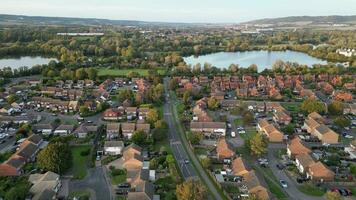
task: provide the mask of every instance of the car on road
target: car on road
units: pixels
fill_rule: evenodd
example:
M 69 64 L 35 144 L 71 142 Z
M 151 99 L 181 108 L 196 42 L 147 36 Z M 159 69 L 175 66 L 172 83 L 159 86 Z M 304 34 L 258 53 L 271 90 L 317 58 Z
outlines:
M 88 120 L 87 123 L 91 123 L 90 124 L 94 122 L 90 120 Z
M 344 137 L 348 139 L 352 139 L 355 138 L 351 135 L 348 135 L 348 134 L 344 136 Z
M 276 166 L 279 170 L 283 170 L 285 167 L 285 165 L 281 164 L 277 164 Z
M 101 159 L 102 158 L 98 155 L 96 158 L 96 161 L 100 161 Z
M 189 164 L 189 160 L 187 159 L 185 159 L 184 162 L 185 164 Z
M 50 114 L 53 116 L 57 116 L 57 114 L 55 113 Z
M 1 144 L 5 143 L 6 141 L 7 140 L 2 140 L 0 143 Z
M 129 183 L 120 183 L 120 185 L 119 183 L 117 187 L 120 188 L 130 188 L 131 186 L 131 184 Z
M 283 180 L 278 181 L 280 182 L 280 184 L 283 188 L 287 188 L 288 186 L 287 182 Z
M 231 133 L 231 137 L 235 138 L 236 136 L 236 132 L 232 131 Z

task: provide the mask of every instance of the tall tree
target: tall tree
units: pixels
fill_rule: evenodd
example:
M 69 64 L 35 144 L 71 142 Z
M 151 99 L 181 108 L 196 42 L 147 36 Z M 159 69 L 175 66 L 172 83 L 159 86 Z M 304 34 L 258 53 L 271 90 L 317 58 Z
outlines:
M 177 199 L 180 200 L 202 200 L 206 198 L 207 194 L 207 192 L 204 186 L 198 181 L 191 179 L 189 179 L 187 180 L 181 184 L 177 185 L 176 190 Z
M 262 154 L 266 153 L 267 149 L 268 143 L 267 139 L 261 134 L 256 134 L 249 142 L 249 146 L 252 154 L 257 156 L 261 156 Z
M 72 156 L 71 151 L 68 145 L 64 143 L 56 142 L 50 144 L 38 154 L 37 158 L 37 162 L 40 167 L 46 170 L 55 172 L 61 174 L 62 174 L 71 167 L 72 163 Z
M 325 196 L 327 200 L 340 200 L 342 199 L 340 194 L 337 192 L 328 191 Z
M 313 99 L 307 99 L 303 101 L 301 105 L 301 110 L 308 114 L 312 113 L 313 112 L 321 113 L 325 111 L 325 107 L 323 103 L 317 100 Z
M 333 115 L 339 115 L 343 113 L 343 104 L 339 101 L 333 101 L 332 103 L 328 105 L 328 112 Z

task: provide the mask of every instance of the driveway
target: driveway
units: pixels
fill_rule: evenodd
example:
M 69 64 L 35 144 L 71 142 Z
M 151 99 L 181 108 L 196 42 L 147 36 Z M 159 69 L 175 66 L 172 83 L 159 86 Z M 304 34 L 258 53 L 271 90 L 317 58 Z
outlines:
M 299 191 L 297 187 L 298 183 L 293 179 L 292 179 L 288 176 L 286 174 L 284 170 L 279 170 L 276 166 L 279 162 L 277 158 L 275 156 L 279 149 L 285 149 L 285 145 L 283 144 L 273 144 L 269 146 L 268 150 L 268 154 L 269 166 L 273 173 L 275 177 L 279 180 L 281 179 L 286 181 L 288 184 L 288 188 L 284 188 L 284 191 L 289 195 L 288 199 L 303 200 L 321 200 L 325 199 L 323 197 L 319 197 L 309 196 Z
M 68 183 L 68 185 L 69 193 L 74 191 L 81 190 L 85 189 L 90 191 L 91 195 L 91 199 L 96 200 L 94 199 L 101 200 L 109 200 L 113 199 L 113 195 L 111 190 L 109 189 L 110 187 L 106 176 L 104 170 L 106 170 L 102 167 L 96 167 L 88 170 L 88 174 L 84 179 L 80 180 L 73 180 Z

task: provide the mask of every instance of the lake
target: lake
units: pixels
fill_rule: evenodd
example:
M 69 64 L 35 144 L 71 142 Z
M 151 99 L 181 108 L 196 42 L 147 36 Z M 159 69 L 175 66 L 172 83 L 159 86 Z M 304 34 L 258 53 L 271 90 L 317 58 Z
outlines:
M 55 58 L 46 58 L 39 56 L 32 57 L 30 56 L 22 56 L 24 57 L 14 58 L 6 58 L 0 59 L 0 69 L 4 68 L 5 67 L 10 67 L 13 69 L 17 69 L 21 67 L 26 66 L 30 68 L 36 65 L 48 64 L 49 62 L 53 60 L 57 61 L 57 59 Z
M 215 53 L 204 55 L 197 57 L 194 56 L 184 57 L 184 61 L 188 64 L 194 65 L 199 63 L 203 66 L 206 62 L 211 64 L 219 68 L 228 68 L 232 64 L 237 64 L 242 67 L 247 67 L 255 63 L 258 67 L 258 71 L 262 71 L 267 68 L 271 68 L 274 63 L 278 60 L 293 62 L 310 66 L 314 64 L 327 64 L 327 61 L 322 60 L 308 55 L 304 53 L 292 51 L 245 51 L 243 52 L 223 52 Z

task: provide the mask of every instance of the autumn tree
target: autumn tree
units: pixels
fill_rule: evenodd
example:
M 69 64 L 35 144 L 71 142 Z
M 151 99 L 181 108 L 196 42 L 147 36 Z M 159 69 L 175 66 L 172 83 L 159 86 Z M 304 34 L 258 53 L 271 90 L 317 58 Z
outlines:
M 155 109 L 150 109 L 147 114 L 146 118 L 147 122 L 148 122 L 152 125 L 159 120 L 159 115 L 157 110 Z
M 343 104 L 339 101 L 333 101 L 332 103 L 328 105 L 328 112 L 332 115 L 339 115 L 343 113 Z
M 177 185 L 176 190 L 176 195 L 178 200 L 201 200 L 206 199 L 207 195 L 207 193 L 206 189 L 201 182 L 193 179 L 189 179 L 187 180 L 181 184 Z
M 334 120 L 334 124 L 338 126 L 343 128 L 351 125 L 351 121 L 348 119 L 344 117 L 338 117 Z
M 257 156 L 261 156 L 262 154 L 266 153 L 268 144 L 267 138 L 266 138 L 261 134 L 257 134 L 249 140 L 249 146 L 252 154 Z
M 340 200 L 342 199 L 340 194 L 338 192 L 328 191 L 325 196 L 326 198 L 326 200 Z
M 219 101 L 214 98 L 215 97 L 210 97 L 209 99 L 208 97 L 208 101 L 207 104 L 208 102 L 208 107 L 210 110 L 214 110 L 218 108 L 219 106 Z
M 201 159 L 201 163 L 203 167 L 203 168 L 208 169 L 210 169 L 211 165 L 212 167 L 212 162 L 210 158 L 208 157 L 203 158 Z
M 131 138 L 132 142 L 140 146 L 145 145 L 147 137 L 147 134 L 142 130 L 138 130 L 134 131 L 134 132 Z
M 182 100 L 185 106 L 186 104 L 186 107 L 189 103 L 191 94 L 192 93 L 188 90 L 184 92 Z
M 176 90 L 177 89 L 179 85 L 178 86 L 178 82 L 176 78 L 172 78 L 169 83 L 169 86 L 170 90 Z
M 325 111 L 325 107 L 323 103 L 317 100 L 308 98 L 310 99 L 308 99 L 304 100 L 301 105 L 301 110 L 308 114 L 312 113 L 313 112 L 321 113 Z
M 37 158 L 37 162 L 39 166 L 43 169 L 61 174 L 62 174 L 72 166 L 72 156 L 71 151 L 68 145 L 64 143 L 56 142 L 50 144 L 38 154 Z

